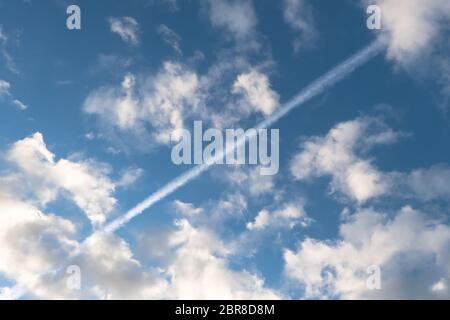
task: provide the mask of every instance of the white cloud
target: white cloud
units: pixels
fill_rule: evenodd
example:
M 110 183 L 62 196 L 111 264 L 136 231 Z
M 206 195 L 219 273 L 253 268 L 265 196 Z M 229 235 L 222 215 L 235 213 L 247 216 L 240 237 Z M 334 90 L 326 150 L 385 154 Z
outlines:
M 198 111 L 201 99 L 201 93 L 199 85 L 199 80 L 196 74 L 180 64 L 171 62 L 165 62 L 162 69 L 153 77 L 138 80 L 135 76 L 130 74 L 125 77 L 120 86 L 105 87 L 97 89 L 91 92 L 84 102 L 83 109 L 87 114 L 95 115 L 101 119 L 104 126 L 111 131 L 117 130 L 134 133 L 135 140 L 146 136 L 147 126 L 151 126 L 153 141 L 143 141 L 147 146 L 155 143 L 160 144 L 169 144 L 172 131 L 183 127 L 184 117 Z
M 0 270 L 7 278 L 12 279 L 29 288 L 39 289 L 40 282 L 35 276 L 57 267 L 59 263 L 67 258 L 67 254 L 77 249 L 78 245 L 76 241 L 71 240 L 76 230 L 74 225 L 66 219 L 42 212 L 37 208 L 30 204 L 18 200 L 0 188 Z M 9 294 L 7 290 L 2 294 Z
M 175 221 L 175 230 L 170 231 L 163 237 L 167 240 L 162 243 L 164 258 L 158 274 L 146 272 L 139 262 L 134 258 L 127 244 L 116 236 L 110 236 L 114 239 L 100 238 L 92 243 L 92 250 L 88 248 L 84 262 L 94 264 L 88 268 L 95 275 L 91 278 L 95 284 L 100 297 L 104 296 L 114 299 L 121 298 L 156 299 L 277 299 L 280 295 L 269 289 L 265 288 L 263 279 L 245 270 L 239 271 L 230 269 L 228 258 L 230 251 L 229 246 L 220 241 L 214 233 L 205 228 L 193 227 L 186 219 Z M 140 237 L 141 241 L 155 241 L 156 239 Z M 152 244 L 142 244 L 147 247 Z M 114 252 L 113 256 L 108 252 Z
M 166 299 L 170 297 L 170 291 L 168 290 L 167 281 L 154 268 L 145 268 L 139 261 L 135 259 L 128 243 L 119 237 L 113 234 L 108 234 L 98 233 L 88 239 L 82 254 L 76 261 L 80 266 L 84 276 L 84 283 L 91 284 L 82 291 L 82 297 L 86 297 L 90 294 L 100 299 Z
M 169 297 L 166 279 L 152 268 L 144 268 L 133 256 L 128 244 L 114 234 L 95 233 L 82 246 L 75 239 L 79 236 L 74 224 L 65 218 L 43 212 L 32 204 L 18 199 L 17 190 L 11 190 L 11 184 L 0 184 L 0 271 L 4 277 L 16 283 L 17 287 L 7 288 L 2 288 L 0 298 L 15 298 L 16 288 L 23 288 L 28 295 L 40 299 L 90 299 L 94 298 L 137 299 L 165 299 Z M 79 266 L 81 273 L 81 290 L 71 290 L 67 285 L 68 276 L 65 271 L 68 264 Z M 50 156 L 42 154 L 44 158 Z M 58 272 L 50 271 L 62 270 Z
M 91 132 L 89 132 L 85 134 L 85 138 L 90 141 L 94 140 L 96 137 L 95 133 Z
M 112 17 L 108 19 L 110 26 L 111 32 L 118 34 L 122 40 L 129 44 L 134 46 L 139 44 L 139 24 L 134 18 L 130 17 L 122 17 L 118 18 L 116 17 Z
M 294 46 L 294 50 L 297 51 L 302 48 L 311 46 L 315 40 L 316 36 L 316 32 L 314 26 L 314 22 L 311 5 L 304 0 L 284 0 L 284 8 L 283 12 L 286 23 L 293 29 L 296 34 L 296 37 L 293 44 Z
M 264 176 L 260 174 L 260 167 L 248 168 L 244 168 L 239 165 L 237 165 L 232 168 L 227 167 L 221 175 L 234 187 L 239 187 L 243 193 L 248 193 L 253 196 L 259 196 L 271 194 L 275 194 L 275 187 L 274 176 Z
M 194 207 L 194 205 L 190 203 L 186 203 L 179 200 L 175 200 L 173 204 L 176 211 L 181 214 L 187 216 L 195 216 L 203 213 L 203 209 Z
M 209 0 L 209 16 L 211 24 L 215 27 L 221 28 L 228 32 L 231 36 L 239 41 L 247 39 L 253 36 L 254 30 L 257 23 L 256 15 L 251 1 L 246 0 L 242 1 L 228 0 Z
M 10 72 L 17 74 L 19 74 L 19 72 L 13 58 L 12 57 L 8 52 L 6 49 L 6 45 L 7 43 L 8 37 L 3 31 L 3 27 L 4 26 L 0 25 L 0 46 L 3 57 L 5 61 L 6 65 Z
M 31 205 L 13 198 L 0 192 L 0 271 L 8 278 L 12 280 L 25 289 L 27 294 L 40 299 L 90 299 L 95 298 L 106 299 L 110 298 L 119 299 L 163 299 L 168 298 L 167 283 L 165 279 L 151 268 L 143 268 L 139 262 L 135 260 L 127 243 L 115 235 L 111 234 L 96 233 L 87 240 L 83 247 L 75 240 L 76 232 L 74 224 L 64 218 L 44 213 L 35 207 Z M 81 290 L 71 290 L 67 285 L 67 275 L 64 271 L 70 260 L 70 265 L 75 265 L 79 267 L 81 272 Z M 6 298 L 14 293 L 11 288 L 3 288 L 0 298 Z M 74 257 L 72 256 L 82 248 L 81 255 Z M 50 273 L 58 268 L 62 268 L 62 272 Z
M 403 179 L 411 190 L 413 195 L 417 198 L 427 201 L 439 198 L 444 198 L 450 200 L 450 168 L 445 165 L 437 165 L 427 169 L 419 169 L 412 172 Z
M 14 106 L 16 106 L 16 108 L 23 111 L 29 108 L 28 107 L 27 105 L 26 105 L 22 102 L 20 100 L 14 99 L 13 102 Z
M 56 199 L 59 193 L 67 194 L 69 199 L 73 200 L 78 207 L 83 210 L 91 221 L 96 224 L 104 222 L 108 214 L 115 208 L 116 200 L 112 195 L 115 189 L 115 185 L 107 176 L 108 170 L 103 166 L 92 161 L 74 161 L 63 159 L 55 161 L 55 156 L 47 148 L 41 133 L 36 133 L 32 136 L 16 142 L 6 154 L 7 160 L 16 166 L 19 171 L 17 175 L 22 182 L 29 188 L 29 192 L 35 196 L 40 204 L 44 205 Z
M 120 179 L 117 181 L 116 186 L 124 188 L 126 188 L 132 185 L 140 178 L 141 178 L 144 173 L 144 169 L 134 167 L 130 167 L 122 171 Z
M 248 72 L 249 73 L 240 74 L 237 78 L 233 86 L 233 93 L 242 95 L 244 100 L 242 104 L 244 108 L 247 104 L 252 109 L 265 115 L 271 115 L 275 109 L 279 107 L 279 95 L 273 90 L 271 88 L 269 80 L 267 76 L 255 70 Z
M 378 144 L 393 143 L 400 135 L 388 128 L 378 120 L 373 118 L 358 118 L 354 120 L 338 124 L 324 137 L 315 137 L 305 140 L 302 144 L 302 151 L 294 157 L 291 163 L 291 171 L 296 179 L 303 180 L 318 176 L 332 176 L 331 192 L 339 192 L 361 203 L 378 196 L 385 194 L 389 189 L 390 182 L 388 176 L 377 170 L 369 159 L 360 158 L 359 154 L 371 147 Z
M 256 69 L 262 66 L 252 68 L 247 62 L 239 60 L 239 62 L 221 63 L 212 66 L 204 76 L 198 74 L 188 66 L 178 62 L 168 61 L 164 62 L 161 68 L 156 74 L 146 75 L 139 75 L 127 74 L 120 85 L 113 85 L 105 86 L 92 90 L 83 103 L 83 109 L 86 114 L 95 116 L 102 136 L 112 142 L 116 150 L 125 151 L 138 150 L 146 152 L 158 145 L 165 145 L 170 143 L 170 136 L 174 130 L 191 126 L 187 121 L 200 120 L 210 122 L 212 126 L 220 128 L 228 128 L 255 113 L 270 114 L 279 106 L 279 95 L 271 88 L 268 77 Z M 243 69 L 252 71 L 242 73 Z M 130 140 L 136 142 L 131 145 Z
M 0 98 L 4 97 L 5 98 L 13 105 L 19 110 L 23 111 L 27 109 L 29 107 L 23 103 L 23 102 L 19 100 L 14 98 L 10 91 L 11 87 L 10 83 L 4 80 L 0 80 Z
M 308 238 L 301 243 L 298 251 L 285 250 L 286 273 L 289 278 L 297 280 L 305 286 L 306 297 L 340 297 L 346 299 L 398 299 L 439 298 L 436 292 L 450 298 L 450 292 L 445 291 L 450 281 L 450 257 L 448 248 L 450 247 L 450 226 L 430 219 L 424 214 L 409 207 L 404 207 L 395 217 L 391 218 L 372 210 L 363 210 L 354 214 L 340 228 L 340 239 L 334 242 L 316 240 Z M 367 267 L 375 265 L 381 268 L 381 290 L 369 290 L 366 284 L 368 278 Z
M 450 178 L 450 168 L 446 165 L 435 165 L 429 168 L 422 168 L 413 170 L 409 173 L 403 172 L 382 172 L 374 166 L 371 159 L 363 155 L 375 145 L 392 143 L 405 134 L 394 131 L 375 118 L 362 117 L 351 121 L 340 123 L 330 130 L 326 136 L 305 139 L 302 145 L 302 151 L 295 155 L 291 162 L 291 172 L 296 180 L 307 180 L 315 177 L 330 176 L 332 180 L 330 185 L 332 193 L 340 193 L 361 204 L 373 198 L 381 196 L 395 196 L 403 199 L 407 198 L 427 202 L 438 199 L 450 200 L 450 189 L 447 182 Z
M 206 115 L 211 121 L 214 126 L 222 129 L 231 127 L 237 125 L 250 116 L 254 114 L 269 114 L 275 110 L 279 105 L 279 96 L 272 87 L 267 74 L 273 65 L 273 61 L 267 60 L 260 64 L 256 65 L 251 64 L 238 53 L 233 52 L 230 56 L 221 57 L 221 61 L 211 66 L 206 74 L 201 77 L 202 88 L 205 93 L 205 100 L 204 104 L 208 107 L 209 114 Z
M 270 221 L 270 212 L 264 209 L 259 212 L 255 218 L 254 222 L 251 222 L 247 223 L 247 229 L 252 230 L 260 230 L 264 229 L 269 225 Z
M 204 227 L 195 227 L 184 219 L 177 222 L 175 230 L 167 235 L 162 259 L 157 268 L 152 264 L 145 266 L 134 256 L 128 243 L 114 234 L 96 233 L 80 246 L 75 225 L 67 219 L 42 212 L 48 202 L 63 194 L 60 189 L 76 194 L 78 189 L 64 183 L 67 179 L 78 185 L 77 181 L 86 182 L 83 176 L 96 172 L 96 182 L 103 180 L 104 168 L 94 168 L 91 163 L 62 159 L 56 162 L 54 154 L 48 150 L 41 134 L 37 134 L 15 143 L 7 153 L 7 158 L 17 166 L 20 172 L 0 178 L 0 241 L 4 240 L 0 246 L 0 271 L 9 279 L 24 287 L 31 296 L 44 299 L 91 298 L 118 299 L 275 299 L 280 298 L 279 294 L 265 287 L 263 278 L 254 273 L 229 267 L 229 259 L 234 246 L 222 242 L 217 236 L 216 232 Z M 66 286 L 67 275 L 64 271 L 67 261 L 80 267 L 82 284 L 82 290 L 71 290 Z M 214 208 L 222 212 L 241 210 L 246 207 L 245 199 L 236 194 L 217 203 Z M 33 187 L 33 195 L 39 199 L 39 207 L 32 203 L 32 197 L 27 195 L 20 199 L 25 192 L 20 188 L 25 183 Z M 204 211 L 177 200 L 178 209 L 195 214 Z M 13 295 L 12 288 L 2 288 L 1 297 Z M 98 193 L 87 184 L 87 192 L 93 194 Z M 77 171 L 66 170 L 68 164 L 72 165 Z M 61 267 L 62 272 L 46 273 Z M 83 249 L 79 256 L 72 257 L 79 249 Z M 44 273 L 40 278 L 35 276 Z
M 10 71 L 15 74 L 20 74 L 20 73 L 13 58 L 12 57 L 5 49 L 2 49 L 2 53 L 6 63 L 6 65 L 9 70 Z
M 182 55 L 182 52 L 180 46 L 180 41 L 181 39 L 179 35 L 167 26 L 163 24 L 161 24 L 158 29 L 159 34 L 163 37 L 163 39 L 168 45 L 174 49 L 177 54 Z
M 111 116 L 115 117 L 114 121 L 117 126 L 122 129 L 126 129 L 132 127 L 137 120 L 138 116 L 138 100 L 133 97 L 134 92 L 133 92 L 135 84 L 135 76 L 129 74 L 124 77 L 120 89 L 110 88 L 103 88 L 90 94 L 85 103 L 85 111 L 89 113 L 96 113 L 105 112 L 104 108 L 107 106 L 111 109 Z
M 216 206 L 215 210 L 218 214 L 222 216 L 227 215 L 240 215 L 246 210 L 248 205 L 246 197 L 239 192 L 235 193 L 230 193 L 220 200 L 215 204 Z
M 74 227 L 68 221 L 60 218 L 52 217 L 52 226 L 33 220 L 24 229 L 23 224 L 16 228 L 9 228 L 15 222 L 0 226 L 0 239 L 6 239 L 7 250 L 1 250 L 0 271 L 7 272 L 7 276 L 26 287 L 28 293 L 39 298 L 50 299 L 76 298 L 87 299 L 97 298 L 104 299 L 276 299 L 281 298 L 277 293 L 265 287 L 263 279 L 257 275 L 244 270 L 240 271 L 231 269 L 228 262 L 229 246 L 224 244 L 210 230 L 194 227 L 185 219 L 176 222 L 176 229 L 168 234 L 164 249 L 165 259 L 160 267 L 143 266 L 134 256 L 128 244 L 124 240 L 113 234 L 96 233 L 87 240 L 80 255 L 72 260 L 71 264 L 79 265 L 81 272 L 82 286 L 81 290 L 70 291 L 66 286 L 67 277 L 63 273 L 35 279 L 34 275 L 63 266 L 71 253 L 75 252 L 80 247 L 76 242 L 68 239 L 73 235 Z M 0 201 L 0 217 L 5 217 L 4 202 Z M 2 288 L 2 297 L 10 295 L 11 288 Z M 51 237 L 48 241 L 35 241 L 36 237 Z M 35 249 L 32 254 L 24 254 L 30 249 Z M 21 237 L 9 237 L 11 232 Z M 16 212 L 22 212 L 16 207 L 12 207 Z M 39 219 L 46 217 L 40 212 Z M 34 209 L 30 208 L 29 215 Z
M 10 83 L 4 80 L 1 80 L 0 78 L 0 97 L 3 96 L 10 96 Z
M 228 251 L 227 246 L 222 243 L 211 233 L 205 230 L 195 228 L 186 220 L 181 220 L 177 223 L 179 230 L 172 236 L 172 244 L 179 246 L 168 269 L 167 269 L 171 284 L 170 289 L 176 299 L 229 299 L 233 300 L 240 299 L 277 299 L 281 297 L 278 294 L 264 287 L 264 281 L 258 276 L 247 271 L 234 271 L 229 268 L 226 256 Z
M 300 225 L 303 227 L 307 227 L 312 223 L 312 219 L 308 217 L 302 205 L 298 203 L 287 203 L 280 209 L 276 210 L 272 213 L 265 209 L 261 210 L 255 218 L 254 222 L 247 223 L 247 229 L 252 230 L 262 230 L 270 228 L 274 228 L 287 227 L 292 229 L 295 225 Z
M 176 212 L 183 218 L 189 220 L 189 222 L 199 226 L 206 226 L 215 232 L 221 232 L 223 225 L 231 221 L 242 223 L 247 222 L 247 218 L 248 202 L 246 197 L 238 190 L 233 190 L 233 193 L 229 190 L 226 192 L 217 199 L 210 199 L 197 206 L 191 203 L 181 201 L 177 200 L 172 203 L 172 206 Z M 229 243 L 230 247 L 234 245 Z
M 432 285 L 431 290 L 431 291 L 436 293 L 447 292 L 447 288 L 446 279 L 442 279 Z
M 409 62 L 421 54 L 429 50 L 440 38 L 441 34 L 445 29 L 449 22 L 450 16 L 450 2 L 446 0 L 431 0 L 427 1 L 417 0 L 377 0 L 376 3 L 380 6 L 382 13 L 383 30 L 385 30 L 389 39 L 389 48 L 388 57 L 397 61 L 403 64 Z M 370 4 L 374 4 L 373 0 Z

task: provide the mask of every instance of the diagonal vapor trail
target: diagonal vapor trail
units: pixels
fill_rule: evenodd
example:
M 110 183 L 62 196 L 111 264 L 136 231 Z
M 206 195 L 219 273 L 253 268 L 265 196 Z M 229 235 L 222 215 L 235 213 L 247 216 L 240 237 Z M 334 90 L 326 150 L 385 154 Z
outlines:
M 352 56 L 317 79 L 301 91 L 270 116 L 258 124 L 254 129 L 267 129 L 295 108 L 305 103 L 334 85 L 345 78 L 358 68 L 383 51 L 386 46 L 384 40 L 376 40 L 369 45 Z M 114 232 L 119 229 L 135 217 L 141 214 L 157 202 L 163 199 L 203 173 L 213 166 L 215 161 L 223 158 L 224 154 L 230 153 L 247 141 L 252 136 L 246 136 L 246 138 L 237 141 L 232 148 L 228 146 L 225 151 L 214 156 L 210 163 L 206 163 L 192 168 L 185 173 L 171 181 L 130 210 L 122 216 L 114 220 L 106 226 L 104 230 L 108 232 Z
M 314 81 L 295 96 L 289 100 L 270 116 L 255 126 L 254 134 L 259 129 L 267 129 L 295 108 L 307 102 L 333 86 L 350 75 L 354 71 L 385 50 L 387 44 L 382 39 L 378 39 L 354 54 L 338 65 Z M 79 248 L 69 259 L 66 263 L 76 257 L 82 252 L 88 241 L 95 235 L 101 232 L 113 233 L 125 225 L 134 218 L 140 215 L 156 203 L 160 201 L 199 176 L 213 166 L 215 161 L 222 158 L 227 154 L 233 152 L 240 146 L 253 136 L 247 136 L 237 141 L 232 148 L 227 147 L 225 151 L 214 156 L 209 163 L 198 165 L 189 170 L 171 181 L 121 216 L 108 223 L 103 229 L 95 231 L 87 238 L 82 242 Z M 18 299 L 26 293 L 26 289 L 20 285 L 17 285 L 10 289 L 9 298 Z M 54 274 L 63 269 L 61 268 L 35 276 L 38 278 L 44 275 Z M 2 299 L 2 294 L 0 294 L 0 299 Z

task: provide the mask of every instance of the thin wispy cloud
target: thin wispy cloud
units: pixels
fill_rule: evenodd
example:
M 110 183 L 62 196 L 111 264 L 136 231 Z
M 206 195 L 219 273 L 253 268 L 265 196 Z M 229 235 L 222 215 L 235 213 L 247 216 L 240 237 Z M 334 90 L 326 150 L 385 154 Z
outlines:
M 14 97 L 10 90 L 12 85 L 8 82 L 0 79 L 0 98 L 3 98 L 19 110 L 23 111 L 29 108 L 28 107 L 28 106 L 18 99 Z
M 314 46 L 318 36 L 313 15 L 313 10 L 311 5 L 306 0 L 284 0 L 283 3 L 284 6 L 283 11 L 283 15 L 286 22 L 290 27 L 294 36 L 293 45 L 295 51 L 298 52 L 300 49 L 307 48 Z
M 182 56 L 182 52 L 180 46 L 181 37 L 174 31 L 167 26 L 163 24 L 161 24 L 158 28 L 158 32 L 162 37 L 165 42 L 171 47 L 172 47 L 175 52 L 179 55 Z
M 112 17 L 108 19 L 110 27 L 111 32 L 117 34 L 122 40 L 128 44 L 133 46 L 137 46 L 140 42 L 139 35 L 140 31 L 139 24 L 134 18 L 130 17 Z
M 3 31 L 3 27 L 4 26 L 0 25 L 0 43 L 4 44 L 7 40 L 8 38 L 4 32 Z
M 2 54 L 4 58 L 7 68 L 13 73 L 18 75 L 20 73 L 13 58 L 12 57 L 5 49 L 2 49 Z

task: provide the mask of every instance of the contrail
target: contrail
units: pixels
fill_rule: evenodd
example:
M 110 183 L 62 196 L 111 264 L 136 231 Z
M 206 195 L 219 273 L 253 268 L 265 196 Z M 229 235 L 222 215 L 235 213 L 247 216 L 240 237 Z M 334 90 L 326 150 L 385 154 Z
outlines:
M 340 64 L 332 69 L 324 75 L 314 81 L 286 103 L 273 114 L 257 125 L 255 129 L 267 129 L 295 108 L 303 104 L 323 92 L 351 74 L 354 70 L 363 65 L 384 50 L 386 46 L 384 40 L 376 40 L 371 44 L 350 57 Z M 114 220 L 106 226 L 104 230 L 108 232 L 114 232 L 123 226 L 135 217 L 141 214 L 147 209 L 200 175 L 211 167 L 216 160 L 223 158 L 224 154 L 223 152 L 214 156 L 211 163 L 199 165 L 193 168 L 170 182 L 141 202 L 122 216 Z M 231 153 L 238 147 L 247 141 L 250 137 L 248 136 L 244 139 L 238 140 L 236 144 L 233 144 L 233 148 L 227 148 L 225 154 Z
M 307 102 L 344 79 L 359 67 L 366 63 L 383 51 L 386 47 L 386 43 L 380 39 L 373 42 L 338 65 L 303 89 L 269 117 L 256 125 L 255 129 L 267 129 L 295 108 Z M 78 251 L 69 258 L 72 259 L 80 254 L 89 239 L 99 232 L 104 232 L 113 233 L 128 223 L 132 219 L 141 214 L 152 206 L 199 176 L 213 166 L 215 161 L 232 152 L 241 145 L 251 138 L 251 136 L 247 136 L 243 139 L 238 140 L 236 144 L 233 144 L 233 148 L 226 148 L 225 152 L 219 153 L 208 163 L 196 166 L 174 179 L 158 190 L 124 214 L 107 224 L 103 229 L 96 231 L 83 241 Z M 19 284 L 10 289 L 10 294 L 9 298 L 18 299 L 26 293 L 25 288 Z M 45 274 L 56 273 L 62 269 L 59 268 Z M 43 274 L 35 276 L 38 278 Z M 2 296 L 0 293 L 0 300 Z

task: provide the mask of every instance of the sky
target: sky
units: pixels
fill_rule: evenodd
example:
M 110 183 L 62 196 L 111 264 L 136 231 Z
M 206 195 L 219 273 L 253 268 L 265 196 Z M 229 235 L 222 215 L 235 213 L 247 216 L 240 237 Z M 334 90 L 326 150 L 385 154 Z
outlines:
M 442 0 L 309 1 L 305 0 L 138 0 L 128 1 L 0 0 L 0 298 L 24 299 L 450 299 L 450 148 L 449 98 L 450 94 L 450 1 Z M 204 128 L 228 129 L 253 128 L 263 121 L 279 131 L 279 171 L 273 175 L 261 175 L 260 165 L 244 164 L 215 165 L 170 190 L 170 181 L 199 167 L 174 164 L 171 157 L 176 129 L 192 129 L 195 121 L 202 121 Z M 356 53 L 379 41 L 383 47 L 353 70 L 347 69 L 341 77 L 273 123 L 269 121 L 306 87 Z M 104 228 L 119 220 L 152 194 L 157 201 L 139 207 L 138 214 L 109 233 Z M 381 14 L 381 29 L 368 29 L 368 5 L 377 5 Z M 80 29 L 67 28 L 68 6 L 77 5 L 81 12 Z

